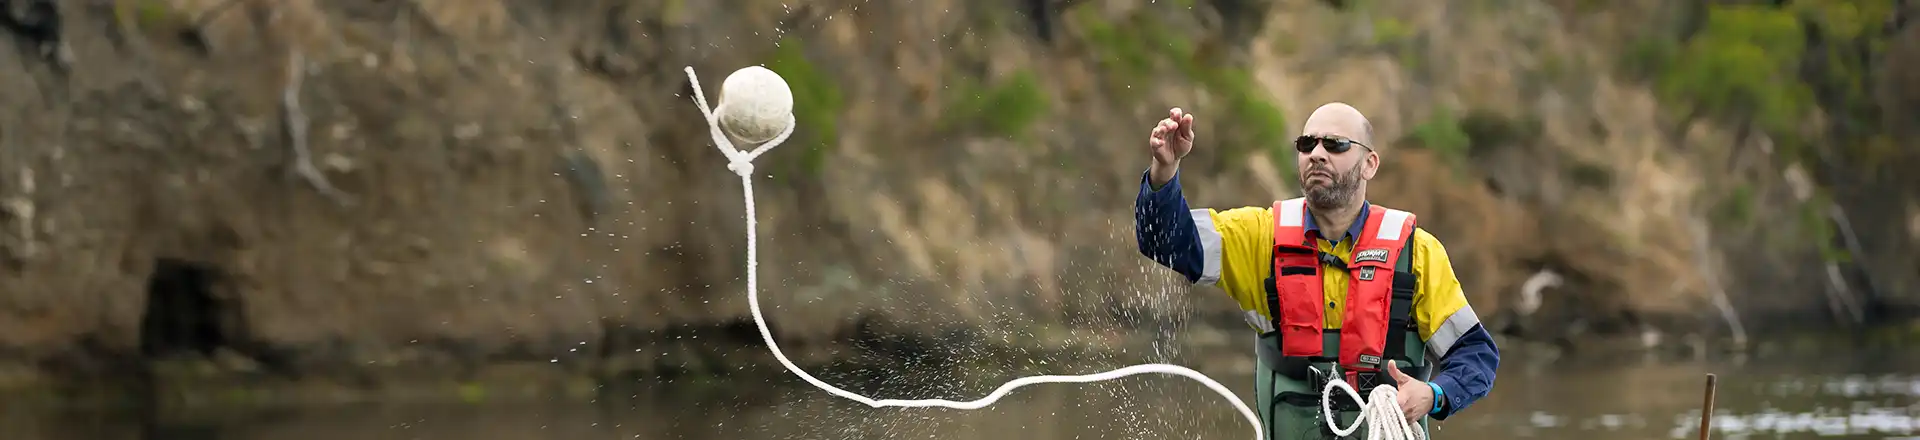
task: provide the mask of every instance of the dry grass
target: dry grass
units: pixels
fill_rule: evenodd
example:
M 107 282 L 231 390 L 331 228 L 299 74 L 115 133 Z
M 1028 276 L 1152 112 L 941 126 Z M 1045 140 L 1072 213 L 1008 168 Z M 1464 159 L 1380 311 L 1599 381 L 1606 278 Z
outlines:
M 123 28 L 130 27 L 151 35 L 159 35 L 189 31 L 196 33 L 214 53 L 228 53 L 236 51 L 263 51 L 276 54 L 289 45 L 307 49 L 328 48 L 336 41 L 336 32 L 330 25 L 326 12 L 319 9 L 316 0 L 116 0 L 116 15 Z
M 500 0 L 410 0 L 414 6 L 426 21 L 432 25 L 438 32 L 463 40 L 482 41 L 494 40 L 503 36 L 512 24 L 506 4 Z

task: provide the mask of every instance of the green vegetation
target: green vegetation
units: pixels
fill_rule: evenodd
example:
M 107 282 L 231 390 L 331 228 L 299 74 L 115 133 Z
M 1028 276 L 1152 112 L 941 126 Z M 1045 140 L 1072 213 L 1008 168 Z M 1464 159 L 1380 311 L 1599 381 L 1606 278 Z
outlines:
M 1536 119 L 1514 119 L 1490 111 L 1473 109 L 1457 117 L 1453 109 L 1441 105 L 1426 121 L 1412 127 L 1400 142 L 1432 151 L 1457 171 L 1465 171 L 1474 157 L 1488 153 L 1498 148 L 1537 141 L 1541 133 L 1540 121 Z M 1611 180 L 1609 176 L 1587 176 L 1592 181 L 1588 183 L 1603 185 Z
M 1738 227 L 1748 226 L 1755 219 L 1756 209 L 1754 190 L 1751 185 L 1743 184 L 1736 184 L 1712 209 L 1709 217 L 1714 223 Z
M 1190 105 L 1187 110 L 1215 119 L 1221 131 L 1209 134 L 1221 151 L 1212 160 L 1224 161 L 1235 160 L 1256 149 L 1264 149 L 1284 174 L 1293 171 L 1288 126 L 1284 113 L 1267 98 L 1267 93 L 1246 68 L 1233 65 L 1220 58 L 1219 52 L 1176 32 L 1166 20 L 1175 20 L 1148 10 L 1142 10 L 1116 20 L 1100 16 L 1098 8 L 1080 8 L 1070 12 L 1070 18 L 1100 65 L 1104 76 L 1115 78 L 1112 92 L 1127 95 L 1140 93 L 1155 80 L 1155 76 L 1173 72 L 1204 87 L 1218 104 Z
M 684 23 L 690 20 L 692 16 L 686 0 L 666 0 L 661 7 L 661 15 L 664 21 L 671 23 Z
M 469 382 L 464 382 L 456 385 L 456 394 L 461 402 L 473 404 L 485 401 L 487 397 L 487 389 L 482 385 Z
M 1698 117 L 1717 119 L 1770 135 L 1790 159 L 1812 161 L 1815 153 L 1807 148 L 1810 135 L 1804 122 L 1817 112 L 1835 121 L 1834 128 L 1852 127 L 1849 133 L 1830 134 L 1848 138 L 1879 131 L 1867 65 L 1885 51 L 1887 37 L 1878 30 L 1892 13 L 1892 2 L 1860 0 L 1836 0 L 1817 2 L 1795 2 L 1787 6 L 1748 4 L 1713 4 L 1705 7 L 1703 25 L 1682 40 L 1665 35 L 1642 36 L 1623 57 L 1625 68 L 1652 81 L 1663 100 Z M 1854 139 L 1824 147 L 1843 148 L 1841 156 L 1870 160 L 1886 156 L 1889 143 L 1865 139 Z
M 1816 175 L 1843 169 L 1875 169 L 1902 152 L 1883 134 L 1872 82 L 1872 63 L 1884 54 L 1889 36 L 1880 29 L 1893 12 L 1894 2 L 1863 0 L 1833 0 L 1817 2 L 1793 2 L 1787 5 L 1713 3 L 1702 6 L 1678 6 L 1691 15 L 1676 35 L 1643 35 L 1623 54 L 1623 67 L 1653 83 L 1663 103 L 1684 110 L 1688 121 L 1704 117 L 1770 137 L 1776 147 L 1777 162 L 1810 164 Z M 1816 243 L 1831 261 L 1846 258 L 1830 240 L 1833 227 L 1824 214 L 1824 196 L 1804 205 L 1805 236 Z M 1742 219 L 1750 194 L 1738 191 L 1720 204 L 1727 205 L 1717 217 L 1722 220 Z M 1826 124 L 1808 124 L 1817 114 Z
M 1416 72 L 1420 75 L 1427 75 L 1423 69 L 1433 67 L 1425 61 L 1428 52 L 1425 38 L 1418 28 L 1396 17 L 1384 15 L 1371 20 L 1372 35 L 1369 44 L 1376 50 L 1393 55 L 1397 62 L 1410 72 Z
M 1192 60 L 1195 53 L 1193 42 L 1184 36 L 1176 34 L 1149 13 L 1139 12 L 1118 20 L 1111 19 L 1101 16 L 1098 8 L 1076 8 L 1069 13 L 1070 19 L 1081 31 L 1081 37 L 1092 49 L 1104 75 L 1115 78 L 1123 85 L 1150 80 L 1153 75 L 1171 66 L 1185 72 L 1193 70 Z
M 806 55 L 803 42 L 792 38 L 783 38 L 778 42 L 765 67 L 777 73 L 789 83 L 794 97 L 794 114 L 797 126 L 791 137 L 784 145 L 804 150 L 798 162 L 801 168 L 810 174 L 817 174 L 822 168 L 829 149 L 839 138 L 838 121 L 845 107 L 839 85 L 824 73 L 819 71 Z
M 1811 110 L 1811 91 L 1794 77 L 1804 48 L 1803 31 L 1798 20 L 1789 12 L 1768 7 L 1742 5 L 1713 7 L 1708 14 L 1706 28 L 1696 37 L 1684 43 L 1669 67 L 1656 81 L 1656 89 L 1661 97 L 1693 114 L 1733 118 L 1768 133 L 1784 135 L 1796 132 L 1795 127 Z
M 1559 83 L 1573 77 L 1578 62 L 1570 61 L 1564 56 L 1554 53 L 1545 53 L 1540 55 L 1542 61 L 1535 71 L 1541 78 L 1553 83 Z
M 183 18 L 165 2 L 156 0 L 137 0 L 139 1 L 121 2 L 116 7 L 132 8 L 139 22 L 144 25 L 151 25 L 167 23 L 173 24 Z M 134 5 L 128 6 L 128 2 Z
M 1509 117 L 1490 111 L 1476 109 L 1468 112 L 1459 121 L 1461 129 L 1472 141 L 1472 149 L 1490 149 L 1536 142 L 1541 138 L 1543 129 L 1542 122 L 1537 117 L 1530 114 L 1522 117 Z
M 1574 12 L 1578 13 L 1589 14 L 1599 12 L 1611 4 L 1611 0 L 1576 0 L 1574 5 Z
M 115 26 L 127 36 L 139 32 L 170 32 L 188 28 L 193 25 L 192 19 L 162 0 L 115 0 L 112 4 Z
M 1815 241 L 1816 249 L 1826 261 L 1845 263 L 1851 260 L 1851 255 L 1837 240 L 1837 228 L 1827 217 L 1827 209 L 1833 204 L 1831 196 L 1824 190 L 1818 190 L 1807 202 L 1800 205 L 1800 211 L 1802 218 L 1800 223 L 1803 229 L 1803 236 Z
M 1227 134 L 1225 145 L 1235 145 L 1244 148 L 1265 148 L 1270 159 L 1281 166 L 1277 167 L 1285 177 L 1291 177 L 1294 170 L 1292 144 L 1288 137 L 1287 122 L 1281 110 L 1266 99 L 1267 92 L 1244 70 L 1228 68 L 1208 70 L 1201 80 L 1216 96 L 1225 100 L 1225 112 L 1221 114 L 1230 122 L 1233 131 Z
M 1023 138 L 1031 127 L 1049 112 L 1050 104 L 1034 72 L 1022 70 L 993 85 L 982 85 L 978 81 L 968 80 L 955 88 L 961 91 L 943 116 L 947 128 L 961 127 L 978 128 L 1002 137 Z
M 1416 36 L 1416 30 L 1405 22 L 1390 16 L 1384 16 L 1373 20 L 1373 44 L 1377 46 L 1395 46 L 1407 43 Z
M 1435 152 L 1440 157 L 1457 168 L 1465 166 L 1474 140 L 1464 130 L 1450 108 L 1442 106 L 1435 109 L 1429 119 L 1409 129 L 1404 141 L 1409 144 Z

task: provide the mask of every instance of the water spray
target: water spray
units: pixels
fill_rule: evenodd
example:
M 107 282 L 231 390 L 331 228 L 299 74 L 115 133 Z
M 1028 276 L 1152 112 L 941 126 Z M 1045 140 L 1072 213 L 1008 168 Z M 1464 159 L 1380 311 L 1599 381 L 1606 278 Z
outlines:
M 1183 376 L 1200 382 L 1232 403 L 1253 427 L 1255 440 L 1265 439 L 1258 415 L 1225 386 L 1192 369 L 1172 364 L 1142 364 L 1090 375 L 1048 375 L 1024 377 L 1006 383 L 981 399 L 964 402 L 940 399 L 873 399 L 847 391 L 826 383 L 803 371 L 787 358 L 773 339 L 757 298 L 757 226 L 752 180 L 753 160 L 784 141 L 792 134 L 796 124 L 792 114 L 793 98 L 789 86 L 777 73 L 762 67 L 752 66 L 737 70 L 723 82 L 721 94 L 723 101 L 714 109 L 709 108 L 693 68 L 689 66 L 685 69 L 693 88 L 694 100 L 708 123 L 714 143 L 729 160 L 727 168 L 741 178 L 746 217 L 747 241 L 747 294 L 754 321 L 770 351 L 785 368 L 817 388 L 835 395 L 874 407 L 937 407 L 970 410 L 986 407 L 1020 387 L 1043 383 L 1089 383 L 1116 379 L 1137 374 L 1154 373 Z M 751 151 L 735 148 L 729 135 L 749 143 L 765 141 Z

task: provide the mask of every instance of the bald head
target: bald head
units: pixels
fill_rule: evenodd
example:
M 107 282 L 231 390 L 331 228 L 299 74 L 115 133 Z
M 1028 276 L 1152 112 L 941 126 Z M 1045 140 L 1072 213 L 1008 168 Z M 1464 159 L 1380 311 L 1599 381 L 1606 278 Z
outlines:
M 1343 137 L 1361 142 L 1370 148 L 1374 148 L 1373 129 L 1369 120 L 1357 109 L 1345 103 L 1333 102 L 1318 107 L 1307 119 L 1302 130 L 1302 135 L 1315 136 L 1324 136 L 1331 135 Z
M 1371 124 L 1361 112 L 1347 104 L 1334 102 L 1320 106 L 1307 119 L 1302 129 L 1302 138 L 1296 144 L 1296 148 L 1305 147 L 1309 149 L 1296 154 L 1298 177 L 1309 207 L 1319 216 L 1331 216 L 1329 221 L 1341 228 L 1345 227 L 1342 221 L 1351 222 L 1365 195 L 1367 181 L 1373 178 L 1378 169 L 1380 159 L 1375 150 Z M 1352 144 L 1322 141 L 1329 138 L 1355 141 L 1364 147 L 1341 148 Z

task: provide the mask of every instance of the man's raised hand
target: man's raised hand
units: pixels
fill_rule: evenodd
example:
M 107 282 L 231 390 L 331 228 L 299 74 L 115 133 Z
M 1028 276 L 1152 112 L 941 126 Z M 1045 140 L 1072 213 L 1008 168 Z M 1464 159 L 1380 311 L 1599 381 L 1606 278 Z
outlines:
M 1153 160 L 1150 176 L 1156 185 L 1163 184 L 1170 180 L 1177 170 L 1180 160 L 1192 151 L 1195 136 L 1193 116 L 1176 107 L 1169 110 L 1169 117 L 1161 120 L 1151 131 L 1149 143 Z

